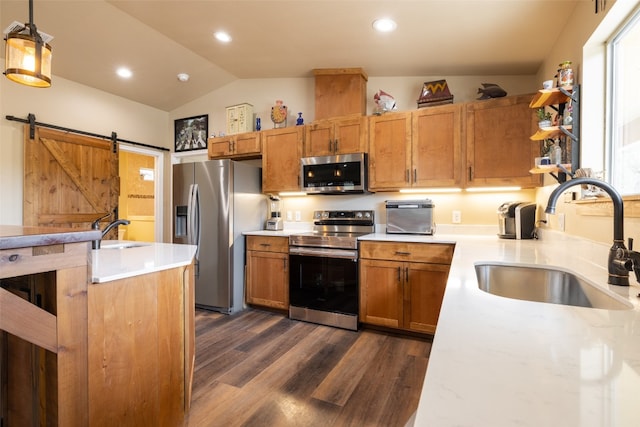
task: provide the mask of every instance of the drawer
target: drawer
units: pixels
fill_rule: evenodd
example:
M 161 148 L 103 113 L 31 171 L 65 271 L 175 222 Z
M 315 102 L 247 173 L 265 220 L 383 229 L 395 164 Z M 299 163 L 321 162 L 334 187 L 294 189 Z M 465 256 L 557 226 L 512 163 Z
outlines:
M 367 259 L 373 259 L 403 261 L 445 264 L 450 265 L 453 254 L 454 245 L 441 243 L 421 243 L 399 242 L 376 242 L 369 241 L 365 242 L 360 242 L 360 258 Z
M 278 252 L 289 252 L 288 241 L 288 237 L 264 236 L 247 236 L 246 247 L 247 250 L 259 251 Z

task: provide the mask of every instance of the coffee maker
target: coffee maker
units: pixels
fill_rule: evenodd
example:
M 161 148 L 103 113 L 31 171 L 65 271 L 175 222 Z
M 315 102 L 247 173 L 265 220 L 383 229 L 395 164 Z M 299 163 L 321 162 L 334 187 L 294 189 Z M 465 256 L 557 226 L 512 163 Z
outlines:
M 269 216 L 267 220 L 265 225 L 265 229 L 275 231 L 283 230 L 283 221 L 281 215 L 281 210 L 280 201 L 279 197 L 270 195 L 269 198 Z
M 504 239 L 531 239 L 534 237 L 536 204 L 527 202 L 506 202 L 499 206 L 497 213 L 498 215 L 498 222 L 499 228 L 498 237 Z

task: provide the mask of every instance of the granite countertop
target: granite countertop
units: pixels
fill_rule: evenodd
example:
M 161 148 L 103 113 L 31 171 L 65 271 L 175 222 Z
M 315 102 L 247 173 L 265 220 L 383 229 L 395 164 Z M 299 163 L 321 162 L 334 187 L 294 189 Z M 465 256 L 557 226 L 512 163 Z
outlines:
M 97 230 L 86 230 L 70 228 L 44 227 L 23 226 L 9 225 L 0 225 L 0 250 L 5 249 L 13 249 L 37 246 L 42 246 L 73 243 L 86 242 L 101 238 L 101 232 Z
M 455 243 L 456 247 L 415 421 L 415 426 L 488 426 L 623 426 L 640 425 L 639 397 L 640 377 L 640 287 L 631 272 L 631 287 L 607 285 L 606 263 L 609 246 L 568 237 L 561 233 L 547 232 L 538 240 L 502 240 L 494 236 L 437 235 L 433 236 L 407 236 L 379 233 L 363 236 L 361 240 Z M 604 310 L 516 300 L 488 294 L 478 288 L 474 265 L 481 262 L 510 263 L 533 266 L 552 266 L 578 275 L 633 305 L 629 310 Z
M 96 283 L 103 283 L 115 280 L 187 265 L 191 263 L 195 254 L 197 247 L 192 245 L 126 241 L 118 241 L 102 240 L 100 250 L 92 250 L 92 275 L 91 282 Z

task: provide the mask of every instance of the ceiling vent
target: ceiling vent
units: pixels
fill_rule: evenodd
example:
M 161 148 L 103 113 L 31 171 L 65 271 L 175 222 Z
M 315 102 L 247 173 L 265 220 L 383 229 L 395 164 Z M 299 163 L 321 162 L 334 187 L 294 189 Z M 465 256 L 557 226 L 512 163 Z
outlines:
M 5 36 L 9 34 L 10 33 L 20 31 L 26 27 L 26 24 L 18 22 L 19 21 L 14 21 L 2 32 Z M 44 43 L 49 43 L 54 37 L 39 30 L 37 32 L 41 37 Z

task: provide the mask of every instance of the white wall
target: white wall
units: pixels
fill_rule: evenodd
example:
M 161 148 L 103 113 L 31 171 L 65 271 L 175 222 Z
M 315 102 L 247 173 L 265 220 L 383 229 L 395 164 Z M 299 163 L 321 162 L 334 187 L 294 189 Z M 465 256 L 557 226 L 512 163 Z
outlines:
M 6 120 L 5 116 L 9 115 L 25 119 L 30 112 L 35 115 L 36 121 L 109 136 L 114 131 L 119 138 L 161 147 L 172 147 L 172 129 L 168 123 L 168 113 L 54 76 L 52 87 L 47 89 L 31 88 L 15 83 L 2 76 L 0 80 L 0 112 L 2 116 L 0 120 L 0 224 L 9 225 L 22 225 L 23 149 L 23 123 Z M 0 65 L 4 70 L 4 61 L 0 59 Z M 169 161 L 168 152 L 164 160 Z

